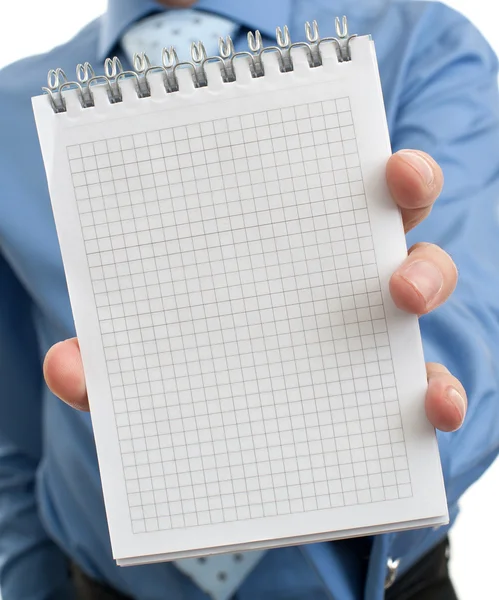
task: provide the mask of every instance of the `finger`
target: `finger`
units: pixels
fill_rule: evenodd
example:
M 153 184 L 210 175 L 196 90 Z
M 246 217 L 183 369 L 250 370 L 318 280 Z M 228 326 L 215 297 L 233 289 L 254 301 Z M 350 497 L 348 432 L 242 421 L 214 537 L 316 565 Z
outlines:
M 85 411 L 89 410 L 87 394 L 84 374 L 80 351 L 77 338 L 73 338 L 54 345 L 47 353 L 44 363 L 43 368 L 45 380 L 50 390 L 57 396 L 74 408 Z
M 446 301 L 455 289 L 458 277 L 457 269 L 452 259 L 444 250 L 433 244 L 420 243 L 413 246 L 409 251 L 409 255 L 402 264 L 392 276 L 390 282 L 390 291 L 395 304 L 402 310 L 419 315 L 425 314 L 433 310 Z
M 461 383 L 444 366 L 434 363 L 427 363 L 428 386 L 425 405 L 427 416 L 433 426 L 442 431 L 447 432 L 455 431 L 461 427 L 465 418 L 467 407 L 467 398 L 466 393 Z
M 434 203 L 440 194 L 443 186 L 444 177 L 441 168 L 430 156 L 423 152 L 414 150 L 402 150 L 393 155 L 388 162 L 386 174 L 388 185 L 393 198 L 400 208 L 406 232 L 414 227 L 428 216 Z

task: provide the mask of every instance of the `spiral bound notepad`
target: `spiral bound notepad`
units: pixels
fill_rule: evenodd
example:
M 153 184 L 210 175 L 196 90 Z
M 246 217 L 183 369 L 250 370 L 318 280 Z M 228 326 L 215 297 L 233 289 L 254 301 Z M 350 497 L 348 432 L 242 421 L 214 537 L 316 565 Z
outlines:
M 122 565 L 335 539 L 447 522 L 447 507 L 435 434 L 424 414 L 426 376 L 417 319 L 396 309 L 388 292 L 389 277 L 407 255 L 401 217 L 386 189 L 385 172 L 390 146 L 374 47 L 370 37 L 319 38 L 316 25 L 306 25 L 306 42 L 291 44 L 288 32 L 278 30 L 277 46 L 263 49 L 259 34 L 249 36 L 250 51 L 235 53 L 229 39 L 221 41 L 221 57 L 205 58 L 201 43 L 193 46 L 193 63 L 178 63 L 173 49 L 163 51 L 163 66 L 150 66 L 145 55 L 137 58 L 135 71 L 123 72 L 119 60 L 107 61 L 105 76 L 95 76 L 89 64 L 77 67 L 78 82 L 67 82 L 61 70 L 50 73 L 48 89 L 33 102 L 76 327 L 82 352 L 114 557 Z

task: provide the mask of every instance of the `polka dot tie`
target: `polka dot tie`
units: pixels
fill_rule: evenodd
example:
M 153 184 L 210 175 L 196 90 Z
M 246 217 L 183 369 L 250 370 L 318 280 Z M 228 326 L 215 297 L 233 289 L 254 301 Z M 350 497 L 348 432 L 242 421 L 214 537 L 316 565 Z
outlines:
M 121 41 L 123 50 L 131 62 L 135 53 L 145 52 L 153 65 L 161 64 L 162 47 L 175 45 L 180 61 L 191 60 L 190 47 L 192 42 L 203 41 L 208 56 L 218 55 L 218 37 L 233 36 L 239 27 L 232 22 L 219 16 L 192 10 L 174 10 L 154 15 L 136 24 L 126 32 Z M 178 560 L 174 563 L 178 569 L 188 576 L 205 592 L 214 600 L 227 600 L 231 597 L 265 552 L 252 552 L 227 554 L 203 558 Z
M 146 52 L 152 64 L 160 65 L 162 48 L 174 45 L 181 61 L 191 60 L 190 49 L 191 43 L 200 41 L 204 43 L 208 56 L 218 55 L 218 37 L 232 36 L 240 28 L 229 20 L 219 16 L 187 9 L 183 10 L 168 11 L 154 15 L 139 22 L 124 34 L 121 41 L 123 49 L 130 60 L 135 52 Z

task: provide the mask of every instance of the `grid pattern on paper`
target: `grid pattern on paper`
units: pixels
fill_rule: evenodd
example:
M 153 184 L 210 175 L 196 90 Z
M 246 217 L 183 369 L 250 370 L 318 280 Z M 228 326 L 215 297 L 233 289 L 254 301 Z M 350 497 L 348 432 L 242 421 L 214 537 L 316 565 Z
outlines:
M 412 492 L 386 325 L 349 98 L 340 98 L 67 147 L 105 354 L 134 532 L 152 531 L 311 511 L 412 496 Z

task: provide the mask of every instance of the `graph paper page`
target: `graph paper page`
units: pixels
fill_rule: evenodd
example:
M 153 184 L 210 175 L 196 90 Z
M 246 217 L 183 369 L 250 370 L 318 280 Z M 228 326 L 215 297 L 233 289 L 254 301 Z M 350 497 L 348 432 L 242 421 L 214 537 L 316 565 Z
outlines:
M 395 309 L 388 292 L 388 279 L 406 254 L 401 218 L 387 191 L 383 173 L 390 150 L 372 42 L 363 37 L 353 44 L 353 62 L 339 66 L 333 55 L 315 70 L 297 57 L 295 73 L 279 74 L 270 58 L 266 77 L 201 90 L 183 89 L 167 98 L 135 99 L 116 105 L 53 116 L 44 97 L 34 101 L 73 310 L 84 362 L 114 555 L 121 564 L 246 548 L 259 548 L 446 521 L 446 506 L 435 435 L 424 415 L 425 373 L 417 319 Z

